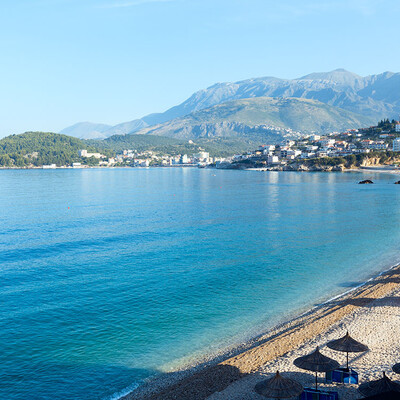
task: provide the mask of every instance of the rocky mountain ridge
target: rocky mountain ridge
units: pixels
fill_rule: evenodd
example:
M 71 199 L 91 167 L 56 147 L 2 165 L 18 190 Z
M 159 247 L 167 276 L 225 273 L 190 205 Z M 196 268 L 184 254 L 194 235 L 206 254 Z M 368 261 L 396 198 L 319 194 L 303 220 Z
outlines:
M 383 118 L 396 118 L 400 112 L 400 99 L 398 95 L 400 91 L 400 73 L 386 72 L 379 74 L 363 77 L 343 69 L 338 69 L 330 72 L 320 73 L 314 73 L 295 79 L 283 79 L 272 77 L 265 77 L 249 79 L 236 82 L 217 83 L 205 89 L 199 90 L 182 103 L 169 109 L 163 113 L 156 113 L 112 127 L 101 133 L 107 137 L 117 134 L 127 134 L 134 133 L 146 127 L 164 123 L 213 106 L 234 100 L 259 97 L 272 97 L 283 98 L 292 97 L 316 100 L 326 104 L 359 114 L 376 121 Z M 89 129 L 85 134 L 94 136 Z M 77 137 L 70 129 L 67 133 Z

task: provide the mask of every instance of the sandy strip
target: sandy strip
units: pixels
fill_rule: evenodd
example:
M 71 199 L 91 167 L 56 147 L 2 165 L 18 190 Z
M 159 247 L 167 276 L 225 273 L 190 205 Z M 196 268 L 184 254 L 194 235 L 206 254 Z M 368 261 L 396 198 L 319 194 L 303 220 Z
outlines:
M 228 400 L 263 399 L 253 391 L 255 384 L 278 369 L 282 371 L 291 371 L 288 375 L 307 385 L 313 385 L 314 376 L 293 366 L 293 359 L 314 350 L 316 345 L 320 345 L 323 353 L 345 364 L 345 355 L 329 350 L 324 346 L 327 341 L 341 337 L 348 328 L 351 335 L 370 347 L 371 352 L 349 358 L 354 360 L 353 366 L 360 372 L 360 382 L 377 378 L 382 370 L 389 372 L 389 376 L 396 378 L 390 371 L 390 365 L 400 361 L 400 279 L 400 265 L 392 269 L 351 292 L 313 309 L 307 313 L 261 336 L 246 350 L 215 365 L 208 366 L 179 381 L 163 387 L 153 387 L 149 384 L 146 390 L 132 393 L 123 400 Z M 356 392 L 356 386 L 339 387 L 343 399 L 356 399 L 360 397 Z M 333 387 L 323 383 L 322 387 Z

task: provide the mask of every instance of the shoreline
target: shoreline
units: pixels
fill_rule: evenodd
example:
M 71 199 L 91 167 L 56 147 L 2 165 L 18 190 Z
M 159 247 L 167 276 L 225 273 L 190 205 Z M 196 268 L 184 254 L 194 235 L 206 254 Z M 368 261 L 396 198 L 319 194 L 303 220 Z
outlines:
M 253 338 L 246 343 L 238 346 L 208 361 L 199 363 L 191 368 L 170 373 L 165 373 L 150 379 L 128 394 L 118 398 L 122 400 L 155 400 L 159 399 L 172 400 L 182 399 L 203 400 L 217 392 L 221 392 L 244 377 L 255 374 L 264 365 L 305 344 L 329 329 L 335 324 L 356 310 L 392 292 L 400 286 L 400 280 L 393 277 L 400 274 L 400 264 L 395 264 L 359 285 L 329 299 L 319 304 L 287 321 L 280 324 Z
M 161 168 L 168 168 L 172 169 L 183 168 L 197 168 L 202 169 L 223 170 L 246 171 L 271 172 L 325 172 L 323 173 L 332 172 L 336 173 L 339 172 L 360 172 L 365 173 L 372 172 L 381 173 L 400 174 L 400 169 L 387 168 L 384 164 L 375 166 L 352 168 L 348 168 L 341 170 L 334 170 L 318 169 L 314 170 L 292 169 L 272 169 L 269 167 L 241 168 L 227 168 L 205 167 L 199 167 L 198 165 L 190 164 L 184 164 L 182 165 L 155 165 L 147 167 L 131 166 L 95 166 L 83 165 L 79 167 L 65 166 L 59 166 L 52 168 L 43 168 L 42 166 L 18 167 L 8 167 L 0 166 L 0 170 L 71 170 L 94 169 L 138 169 Z

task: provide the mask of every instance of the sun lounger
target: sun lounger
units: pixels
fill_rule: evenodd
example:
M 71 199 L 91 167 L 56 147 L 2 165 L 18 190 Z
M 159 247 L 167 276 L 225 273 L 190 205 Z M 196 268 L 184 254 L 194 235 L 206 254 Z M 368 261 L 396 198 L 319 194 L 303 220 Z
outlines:
M 352 369 L 343 368 L 339 368 L 332 371 L 327 372 L 325 376 L 326 380 L 327 383 L 331 383 L 333 382 L 337 383 L 354 384 L 358 384 L 358 373 Z
M 303 392 L 299 397 L 299 400 L 338 400 L 338 393 L 334 391 L 320 390 L 318 390 L 310 388 L 305 388 Z

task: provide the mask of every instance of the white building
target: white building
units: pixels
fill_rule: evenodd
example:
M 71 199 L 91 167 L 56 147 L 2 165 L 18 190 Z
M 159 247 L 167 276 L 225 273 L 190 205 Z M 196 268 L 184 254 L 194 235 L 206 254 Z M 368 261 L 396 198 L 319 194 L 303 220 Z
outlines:
M 200 152 L 193 155 L 193 157 L 197 160 L 195 161 L 202 162 L 206 162 L 206 164 L 209 160 L 209 154 L 208 152 L 200 151 Z
M 45 169 L 56 169 L 56 164 L 52 164 L 48 165 L 43 165 L 42 168 Z
M 180 161 L 181 164 L 187 164 L 189 162 L 189 158 L 188 158 L 187 154 L 185 154 L 181 156 Z
M 292 140 L 286 139 L 282 141 L 281 146 L 283 147 L 287 147 L 285 146 L 290 147 L 292 146 L 296 143 Z
M 98 159 L 104 157 L 102 154 L 98 153 L 88 153 L 87 150 L 80 150 L 79 153 L 80 156 L 83 157 L 87 158 L 94 157 Z
M 397 152 L 400 151 L 400 138 L 397 138 L 393 140 L 393 151 Z
M 310 151 L 314 151 L 318 150 L 318 146 L 312 145 L 307 145 L 306 148 L 306 150 Z
M 150 160 L 148 159 L 138 159 L 134 160 L 134 165 L 137 167 L 149 167 L 150 163 Z
M 266 155 L 270 154 L 274 151 L 275 151 L 276 146 L 274 145 L 264 145 L 266 146 L 262 146 L 261 145 L 260 150 L 262 150 L 264 155 Z
M 277 156 L 272 155 L 268 155 L 267 162 L 269 164 L 278 164 L 279 162 L 279 157 Z
M 313 158 L 317 155 L 316 154 L 315 152 L 304 152 L 306 153 L 302 153 L 301 156 L 302 159 Z
M 293 156 L 291 157 L 295 158 L 301 155 L 302 152 L 299 150 L 294 150 L 290 149 L 292 150 L 287 150 L 287 156 Z
M 322 138 L 319 140 L 319 144 L 320 143 L 322 147 L 329 147 L 334 145 L 335 143 L 335 139 L 327 138 Z
M 383 141 L 379 141 L 372 143 L 369 147 L 370 149 L 379 150 L 383 150 L 387 149 L 388 145 Z

